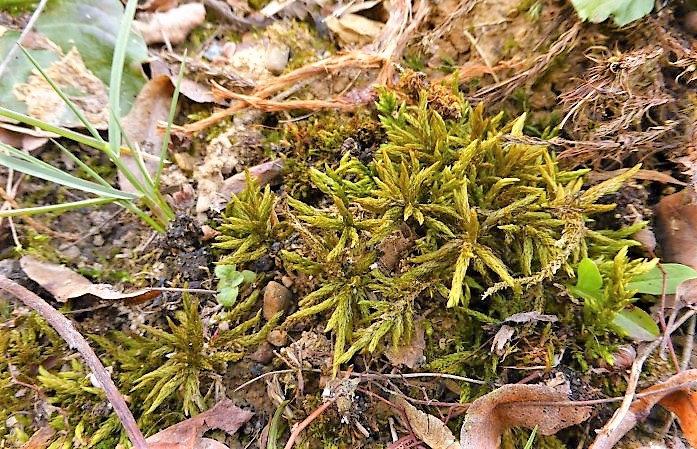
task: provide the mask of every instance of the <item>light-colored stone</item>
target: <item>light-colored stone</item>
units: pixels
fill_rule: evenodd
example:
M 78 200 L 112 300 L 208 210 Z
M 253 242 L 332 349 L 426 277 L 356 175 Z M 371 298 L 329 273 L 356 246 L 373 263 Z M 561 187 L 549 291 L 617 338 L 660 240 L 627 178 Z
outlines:
M 287 311 L 291 303 L 292 297 L 292 293 L 283 285 L 274 281 L 270 281 L 264 289 L 263 306 L 263 315 L 266 320 L 271 320 L 278 312 Z
M 288 336 L 286 332 L 279 329 L 276 329 L 271 331 L 267 337 L 267 341 L 272 345 L 276 347 L 282 347 L 286 345 L 288 338 Z

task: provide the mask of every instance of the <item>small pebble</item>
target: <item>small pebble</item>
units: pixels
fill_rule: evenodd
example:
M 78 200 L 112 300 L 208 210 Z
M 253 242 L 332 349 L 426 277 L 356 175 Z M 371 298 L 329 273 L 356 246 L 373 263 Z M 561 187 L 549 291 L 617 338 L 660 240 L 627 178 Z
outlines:
M 697 11 L 688 12 L 684 18 L 684 26 L 687 31 L 693 34 L 697 34 Z
M 283 285 L 274 281 L 270 281 L 264 289 L 263 304 L 263 315 L 266 320 L 271 320 L 279 311 L 287 311 L 290 306 L 292 298 L 292 293 Z
M 273 349 L 268 342 L 262 342 L 259 346 L 256 351 L 249 356 L 251 360 L 262 364 L 266 364 L 270 363 L 274 356 Z
M 279 329 L 276 329 L 271 331 L 267 337 L 267 341 L 272 345 L 276 347 L 282 347 L 286 345 L 288 338 L 288 336 L 286 332 Z
M 284 275 L 281 280 L 282 284 L 286 287 L 289 288 L 293 285 L 293 281 L 289 276 L 285 275 Z

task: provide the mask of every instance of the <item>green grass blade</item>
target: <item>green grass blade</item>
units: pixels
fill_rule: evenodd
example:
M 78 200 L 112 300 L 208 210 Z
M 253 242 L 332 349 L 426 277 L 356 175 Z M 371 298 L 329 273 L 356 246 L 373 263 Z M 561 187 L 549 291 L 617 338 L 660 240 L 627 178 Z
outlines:
M 94 127 L 77 107 L 42 69 L 39 64 L 33 57 L 24 47 L 20 45 L 20 48 L 35 68 L 39 71 L 41 75 L 56 93 L 71 110 L 95 139 L 103 143 L 105 143 L 98 132 Z
M 14 170 L 71 188 L 98 195 L 105 198 L 131 200 L 138 199 L 138 195 L 128 193 L 79 178 L 54 168 L 48 169 L 42 165 L 28 160 L 0 154 L 0 164 Z
M 135 145 L 131 142 L 123 128 L 121 121 L 117 118 L 115 118 L 114 122 L 120 129 L 121 135 L 130 151 L 130 155 L 136 163 L 141 174 L 142 186 L 139 190 L 146 189 L 148 193 L 154 191 L 154 186 L 152 178 L 149 173 L 145 164 L 140 147 Z M 113 114 L 112 110 L 109 114 Z
M 9 153 L 9 156 L 23 160 L 41 167 L 49 171 L 53 171 L 59 173 L 61 172 L 61 170 L 27 153 L 14 148 L 14 147 L 8 145 L 0 142 L 0 148 Z
M 177 104 L 181 85 L 185 71 L 186 51 L 183 57 L 174 91 L 167 120 L 167 126 L 163 137 L 162 148 L 160 153 L 159 162 L 154 182 L 155 188 L 159 188 L 160 180 L 170 141 L 171 131 L 172 125 L 176 111 Z
M 53 212 L 62 212 L 82 207 L 93 206 L 117 201 L 119 201 L 113 198 L 97 198 L 67 203 L 26 208 L 5 210 L 0 211 L 0 218 L 32 215 Z
M 0 106 L 0 116 L 4 117 L 32 126 L 36 127 L 45 131 L 53 133 L 63 137 L 103 151 L 108 151 L 108 145 L 102 140 L 98 140 L 83 134 L 47 123 L 29 116 L 5 108 Z
M 126 52 L 128 44 L 128 40 L 137 5 L 137 0 L 128 0 L 119 29 L 113 55 L 109 89 L 109 106 L 112 113 L 110 113 L 108 134 L 110 147 L 110 151 L 115 158 L 120 156 L 121 128 L 115 123 L 121 115 L 120 102 L 121 84 Z
M 51 138 L 51 142 L 56 145 L 59 149 L 75 163 L 79 166 L 91 177 L 96 181 L 101 184 L 110 188 L 110 184 L 90 167 L 78 158 L 70 151 L 62 145 Z

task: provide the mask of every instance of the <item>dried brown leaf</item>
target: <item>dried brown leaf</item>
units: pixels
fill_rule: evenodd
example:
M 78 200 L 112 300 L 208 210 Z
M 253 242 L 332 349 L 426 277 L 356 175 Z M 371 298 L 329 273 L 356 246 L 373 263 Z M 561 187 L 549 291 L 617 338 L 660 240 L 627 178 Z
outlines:
M 33 434 L 29 440 L 21 446 L 21 449 L 43 449 L 47 447 L 51 441 L 52 437 L 56 434 L 56 430 L 48 426 L 42 427 Z
M 515 332 L 515 329 L 512 327 L 507 325 L 503 325 L 497 332 L 494 337 L 492 343 L 491 348 L 491 352 L 501 356 L 505 353 L 504 349 L 506 344 L 511 338 Z
M 159 292 L 143 289 L 127 293 L 117 291 L 110 284 L 94 284 L 84 277 L 65 266 L 39 260 L 27 255 L 20 258 L 20 265 L 29 278 L 36 282 L 43 288 L 53 295 L 57 301 L 62 302 L 85 295 L 92 295 L 105 300 L 114 300 L 125 299 L 135 301 L 143 301 L 158 296 Z
M 205 19 L 205 7 L 199 3 L 190 3 L 181 5 L 166 12 L 158 12 L 153 14 L 148 17 L 147 21 L 135 20 L 133 23 L 133 28 L 142 34 L 145 41 L 148 45 L 158 43 L 163 43 L 168 42 L 172 44 L 178 44 L 185 40 L 191 30 L 203 23 Z
M 384 353 L 392 365 L 396 366 L 401 365 L 405 365 L 407 368 L 412 369 L 425 361 L 424 352 L 426 347 L 424 330 L 421 323 L 415 323 L 415 332 L 411 342 L 405 345 L 395 347 L 391 345 Z
M 207 411 L 165 429 L 146 439 L 149 449 L 229 449 L 226 445 L 210 439 L 201 437 L 205 432 L 211 429 L 220 429 L 231 435 L 233 434 L 252 417 L 253 413 L 242 409 L 234 405 L 230 399 L 224 399 Z
M 459 445 L 449 428 L 439 419 L 434 416 L 425 413 L 417 409 L 401 397 L 393 397 L 392 402 L 403 411 L 408 422 L 408 426 L 419 439 L 433 449 L 459 449 Z
M 536 402 L 547 403 L 551 402 L 568 401 L 568 395 L 563 389 L 540 385 L 508 384 L 474 401 L 469 407 L 461 431 L 461 449 L 495 449 L 499 447 L 502 433 L 505 429 L 515 426 L 529 428 L 538 427 L 538 431 L 544 435 L 551 435 L 567 427 L 583 422 L 590 416 L 591 408 L 587 406 L 571 406 L 537 405 Z
M 0 142 L 25 151 L 30 152 L 44 145 L 50 137 L 58 137 L 55 134 L 29 128 L 22 127 L 5 123 L 0 123 Z
M 642 391 L 643 396 L 633 401 L 628 411 L 619 422 L 614 424 L 611 428 L 607 426 L 602 429 L 589 449 L 609 449 L 615 446 L 620 439 L 639 422 L 646 418 L 654 405 L 659 404 L 676 414 L 684 435 L 692 447 L 697 447 L 697 397 L 694 392 L 688 388 L 697 382 L 697 369 L 692 369 L 674 375 L 666 381 L 652 386 Z M 648 395 L 643 395 L 652 391 L 657 393 Z
M 138 95 L 130 111 L 122 121 L 122 127 L 130 142 L 140 148 L 143 155 L 144 163 L 150 174 L 154 175 L 159 164 L 158 158 L 162 145 L 162 136 L 158 129 L 158 122 L 167 120 L 174 90 L 172 83 L 167 76 L 162 75 L 155 77 L 146 83 Z M 123 163 L 140 179 L 140 171 L 136 162 L 131 156 L 122 156 Z M 135 194 L 136 190 L 119 170 L 119 182 L 121 189 Z
M 266 162 L 249 168 L 249 173 L 252 178 L 255 179 L 259 186 L 264 186 L 273 183 L 279 178 L 284 167 L 284 162 L 281 158 L 272 161 Z M 231 194 L 239 195 L 243 191 L 246 186 L 245 173 L 239 173 L 229 178 L 224 181 L 221 191 L 222 195 L 229 199 Z
M 697 195 L 694 188 L 690 186 L 677 193 L 663 197 L 658 204 L 656 212 L 656 239 L 662 250 L 663 260 L 673 262 L 681 263 L 697 269 Z

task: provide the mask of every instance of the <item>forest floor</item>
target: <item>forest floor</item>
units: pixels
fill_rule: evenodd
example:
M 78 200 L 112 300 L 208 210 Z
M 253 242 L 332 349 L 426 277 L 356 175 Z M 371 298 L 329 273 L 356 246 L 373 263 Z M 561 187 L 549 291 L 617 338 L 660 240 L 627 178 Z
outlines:
M 680 281 L 697 269 L 696 155 L 697 5 L 689 1 L 657 2 L 651 13 L 627 25 L 583 22 L 570 2 L 553 0 L 362 0 L 358 2 L 205 0 L 201 3 L 153 0 L 141 4 L 136 27 L 143 35 L 147 58 L 133 76 L 132 107 L 122 121 L 123 132 L 145 151 L 157 156 L 182 61 L 185 69 L 160 188 L 175 215 L 161 233 L 116 203 L 37 215 L 3 218 L 0 224 L 0 273 L 51 304 L 50 311 L 38 312 L 26 293 L 0 282 L 0 447 L 50 448 L 138 446 L 133 433 L 146 436 L 148 448 L 257 447 L 483 448 L 562 447 L 686 447 L 697 443 L 695 402 L 694 289 L 690 281 L 672 285 L 674 268 Z M 106 87 L 85 48 L 59 49 L 46 23 L 22 41 L 32 52 L 56 52 L 41 61 L 96 123 L 107 123 Z M 12 67 L 12 57 L 1 83 L 0 104 L 67 128 L 80 129 L 29 65 Z M 0 172 L 2 211 L 82 200 L 90 195 L 4 168 Z M 0 121 L 0 141 L 83 178 L 87 173 L 42 132 Z M 137 429 L 123 430 L 124 418 L 81 349 L 43 319 L 58 310 L 95 351 L 135 419 Z M 102 152 L 67 139 L 56 140 L 116 187 L 128 191 L 128 184 Z M 0 61 L 29 21 L 33 7 L 0 12 Z M 72 2 L 60 0 L 41 13 L 61 26 L 70 26 Z M 659 289 L 640 284 L 657 258 L 667 276 Z

